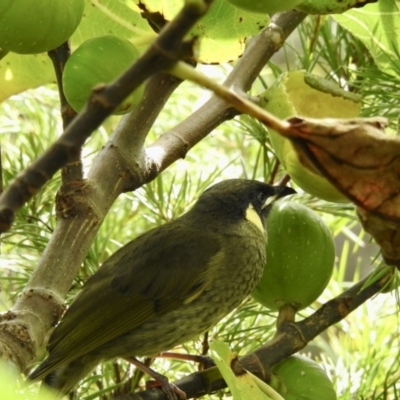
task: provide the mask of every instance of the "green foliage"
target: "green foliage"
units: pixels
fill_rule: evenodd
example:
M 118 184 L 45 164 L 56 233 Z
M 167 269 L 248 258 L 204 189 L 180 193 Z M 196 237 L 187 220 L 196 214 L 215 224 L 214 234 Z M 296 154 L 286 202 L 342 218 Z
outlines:
M 33 392 L 30 387 L 24 387 L 21 383 L 21 377 L 17 372 L 12 369 L 12 366 L 13 365 L 1 362 L 0 365 L 0 398 L 10 400 L 37 400 L 37 393 Z M 41 400 L 49 400 L 53 399 L 53 396 L 47 392 L 43 392 L 41 395 Z
M 185 212 L 209 184 L 229 177 L 244 177 L 276 182 L 285 177 L 286 171 L 278 162 L 266 127 L 245 115 L 223 124 L 187 154 L 186 158 L 177 162 L 148 184 L 135 192 L 120 195 L 101 226 L 67 298 L 68 302 L 104 260 L 122 245 L 136 236 Z M 259 95 L 281 72 L 303 69 L 325 77 L 362 97 L 361 116 L 385 115 L 392 119 L 391 126 L 396 127 L 399 112 L 397 66 L 399 50 L 383 40 L 385 23 L 374 31 L 370 23 L 368 37 L 361 38 L 360 31 L 347 25 L 345 21 L 356 18 L 358 27 L 372 18 L 365 8 L 352 11 L 334 19 L 327 17 L 308 17 L 276 57 L 264 70 L 252 90 L 252 95 Z M 334 382 L 339 398 L 395 399 L 399 397 L 399 356 L 400 349 L 397 299 L 395 291 L 388 294 L 380 294 L 312 342 L 304 351 L 321 364 Z M 45 150 L 62 131 L 57 92 L 53 84 L 9 98 L 0 105 L 0 131 L 3 141 L 2 157 L 3 177 L 5 186 Z M 61 180 L 58 174 L 18 212 L 12 230 L 2 237 L 2 291 L 0 295 L 0 307 L 5 310 L 10 307 L 26 283 L 39 258 L 43 252 L 56 224 L 54 201 Z M 309 307 L 301 311 L 301 318 L 310 315 L 318 306 L 336 296 L 381 263 L 377 248 L 370 245 L 370 239 L 360 231 L 353 205 L 327 202 L 300 190 L 295 200 L 318 212 L 333 232 L 337 246 L 336 266 L 332 280 L 320 298 Z M 135 1 L 88 1 L 82 23 L 72 37 L 73 49 L 88 38 L 109 34 L 125 37 L 142 46 L 146 45 L 155 34 L 139 13 Z M 228 315 L 210 331 L 209 338 L 228 342 L 231 350 L 242 354 L 250 352 L 272 338 L 275 332 L 276 315 L 249 298 L 236 311 Z M 0 101 L 25 89 L 51 82 L 54 78 L 47 55 L 19 56 L 10 53 L 0 61 Z M 89 400 L 116 393 L 128 384 L 133 388 L 144 387 L 142 376 L 129 364 L 120 360 L 98 366 L 94 372 L 83 381 L 78 390 L 78 398 Z M 148 144 L 189 115 L 210 94 L 186 81 L 173 94 L 146 139 Z M 119 118 L 111 117 L 85 144 L 83 161 L 86 173 L 98 150 L 102 147 Z M 174 380 L 196 370 L 197 365 L 169 359 L 158 359 L 153 363 L 156 370 Z M 224 64 L 198 67 L 217 81 L 222 81 L 233 65 Z M 242 31 L 233 40 L 232 58 L 236 58 L 243 48 L 244 37 L 257 33 L 260 25 Z M 180 346 L 177 351 L 202 354 L 207 347 L 201 337 Z M 235 28 L 223 29 L 215 24 L 219 41 L 224 33 L 231 40 Z M 379 4 L 367 6 L 375 11 L 395 4 L 386 0 Z M 214 394 L 212 398 L 230 398 L 229 390 Z M 227 27 L 237 14 L 231 12 Z M 391 18 L 392 29 L 394 22 L 392 13 L 384 18 Z M 250 22 L 258 21 L 254 16 L 248 16 Z
M 242 53 L 244 48 L 244 43 L 247 37 L 257 34 L 260 30 L 267 26 L 270 20 L 268 14 L 260 14 L 250 9 L 244 10 L 238 9 L 225 0 L 215 0 L 206 16 L 202 18 L 201 23 L 195 26 L 190 33 L 191 36 L 201 38 L 201 46 L 199 50 L 199 61 L 207 63 L 218 63 L 236 60 Z M 146 7 L 148 12 L 159 12 L 168 22 L 178 13 L 182 6 L 183 1 L 174 1 L 169 3 L 167 8 L 163 0 L 141 0 L 142 7 Z
M 361 108 L 359 96 L 347 92 L 331 81 L 301 70 L 287 72 L 280 75 L 266 91 L 260 94 L 261 106 L 273 114 L 283 119 L 298 115 L 313 118 L 353 118 L 358 116 Z M 275 153 L 294 183 L 306 192 L 324 200 L 335 202 L 348 202 L 347 198 L 334 187 L 326 178 L 322 176 L 313 168 L 309 168 L 301 163 L 292 143 L 277 132 L 270 130 L 270 137 Z
M 232 361 L 237 358 L 237 354 L 231 352 L 227 343 L 216 341 L 211 342 L 211 353 L 215 362 L 218 367 L 232 394 L 232 399 L 235 400 L 249 399 L 258 400 L 264 400 L 283 399 L 277 395 L 277 392 L 264 382 L 249 372 L 236 376 L 233 372 L 231 366 Z
M 368 5 L 364 8 L 351 10 L 344 14 L 334 16 L 335 20 L 350 32 L 367 46 L 376 63 L 379 67 L 381 71 L 396 75 L 398 68 L 399 43 L 395 38 L 395 33 L 399 28 L 399 14 L 398 3 L 393 0 L 380 0 L 378 2 Z
M 4 187 L 43 152 L 56 137 L 61 128 L 59 118 L 60 114 L 56 107 L 54 87 L 35 92 L 26 93 L 22 96 L 17 96 L 0 106 L 1 114 L 0 134 L 5 144 L 2 150 L 2 162 Z M 2 256 L 4 260 L 2 277 L 3 281 L 3 290 L 7 293 L 7 297 L 3 295 L 2 302 L 8 305 L 23 288 L 29 275 L 45 247 L 55 225 L 54 212 L 54 194 L 60 183 L 58 175 L 41 190 L 40 190 L 31 202 L 27 204 L 17 213 L 13 231 L 2 235 Z

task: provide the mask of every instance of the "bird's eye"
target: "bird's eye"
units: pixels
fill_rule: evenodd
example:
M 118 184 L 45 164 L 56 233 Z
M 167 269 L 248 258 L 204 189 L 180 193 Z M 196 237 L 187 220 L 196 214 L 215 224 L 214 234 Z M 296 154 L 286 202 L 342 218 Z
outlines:
M 264 204 L 265 200 L 266 200 L 267 196 L 264 192 L 259 192 L 257 196 L 257 200 L 262 204 Z

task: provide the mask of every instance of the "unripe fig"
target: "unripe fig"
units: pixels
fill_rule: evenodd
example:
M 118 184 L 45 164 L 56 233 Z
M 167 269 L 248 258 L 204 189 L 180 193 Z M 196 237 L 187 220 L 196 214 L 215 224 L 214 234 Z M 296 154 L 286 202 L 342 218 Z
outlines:
M 320 295 L 328 284 L 333 272 L 335 253 L 335 246 L 331 232 L 320 216 L 309 208 L 296 202 L 279 202 L 274 205 L 268 217 L 267 228 L 268 241 L 267 248 L 267 261 L 262 279 L 251 294 L 255 300 L 272 310 L 279 310 L 289 303 L 297 310 L 305 308 L 314 302 Z
M 336 400 L 337 398 L 335 390 L 331 381 L 322 368 L 314 361 L 306 357 L 299 355 L 293 355 L 272 367 L 271 371 L 275 376 L 276 374 L 283 384 L 285 393 L 279 393 L 287 400 Z
M 131 65 L 140 55 L 139 51 L 128 40 L 112 36 L 103 36 L 88 40 L 78 47 L 68 60 L 63 73 L 63 87 L 64 93 L 69 103 L 75 111 L 80 112 L 88 99 L 92 90 L 96 85 L 108 83 L 115 79 Z M 114 112 L 114 114 L 123 114 L 132 110 L 139 102 L 143 94 L 143 85 L 132 93 Z
M 0 48 L 13 52 L 23 54 L 32 54 L 46 52 L 56 48 L 69 39 L 80 23 L 83 13 L 85 0 L 1 0 L 0 5 Z
M 317 118 L 354 118 L 359 114 L 361 105 L 360 100 L 356 95 L 347 92 L 340 88 L 334 83 L 307 73 L 303 71 L 293 71 L 282 74 L 269 89 L 260 95 L 261 106 L 278 117 L 284 119 L 294 116 Z M 349 200 L 334 187 L 324 176 L 302 164 L 291 142 L 273 130 L 269 130 L 271 142 L 278 158 L 294 182 L 301 188 L 308 193 L 324 200 L 335 202 L 348 202 Z
M 273 14 L 275 13 L 289 10 L 293 8 L 301 2 L 301 0 L 226 0 L 230 3 L 236 7 L 247 11 L 266 14 Z

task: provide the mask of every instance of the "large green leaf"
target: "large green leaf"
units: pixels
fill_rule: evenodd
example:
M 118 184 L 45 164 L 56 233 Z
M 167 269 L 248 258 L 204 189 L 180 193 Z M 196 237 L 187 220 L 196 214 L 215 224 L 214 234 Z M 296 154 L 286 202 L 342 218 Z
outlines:
M 333 16 L 336 21 L 355 36 L 362 41 L 369 50 L 379 68 L 383 71 L 394 75 L 398 75 L 400 68 L 400 42 L 399 38 L 400 30 L 400 13 L 398 7 L 400 2 L 392 0 L 380 0 L 376 3 L 367 5 L 362 8 L 350 10 L 343 14 Z
M 113 35 L 130 40 L 138 47 L 141 45 L 147 45 L 156 35 L 146 20 L 139 14 L 139 10 L 134 4 L 130 7 L 122 0 L 86 0 L 86 5 L 84 14 L 81 22 L 71 39 L 72 47 L 75 48 L 85 41 L 95 37 L 107 35 Z
M 13 95 L 28 89 L 33 88 L 55 81 L 55 76 L 50 58 L 46 54 L 26 55 L 22 55 L 14 53 L 8 53 L 0 62 L 0 102 Z
M 265 14 L 254 13 L 238 9 L 225 0 L 215 0 L 212 5 L 208 13 L 199 21 L 191 32 L 191 36 L 199 36 L 201 39 L 199 61 L 207 63 L 220 63 L 235 60 L 243 54 L 246 38 L 256 35 L 265 27 L 269 24 L 269 16 Z M 170 21 L 180 10 L 184 2 L 183 0 L 140 0 L 140 3 L 144 5 L 149 12 L 158 12 L 163 16 L 165 20 Z

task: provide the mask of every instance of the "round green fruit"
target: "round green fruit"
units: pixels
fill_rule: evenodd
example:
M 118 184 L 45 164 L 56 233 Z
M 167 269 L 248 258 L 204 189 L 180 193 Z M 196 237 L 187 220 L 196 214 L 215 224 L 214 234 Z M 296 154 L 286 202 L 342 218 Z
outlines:
M 328 284 L 333 272 L 335 253 L 335 247 L 332 235 L 322 218 L 309 208 L 296 202 L 279 202 L 274 205 L 268 217 L 267 226 L 268 241 L 267 250 L 267 260 L 262 279 L 251 294 L 255 300 L 272 310 L 279 310 L 289 303 L 297 310 L 305 308 L 314 302 L 320 295 Z
M 290 140 L 284 138 L 277 133 L 270 132 L 271 142 L 275 144 L 282 143 L 277 146 L 282 146 L 283 155 L 282 158 L 285 169 L 295 183 L 306 192 L 314 196 L 327 201 L 338 203 L 346 203 L 350 201 L 341 193 L 323 176 L 316 171 L 306 167 L 302 164 L 296 151 Z
M 272 374 L 277 375 L 283 384 L 284 388 L 281 393 L 285 400 L 336 400 L 337 398 L 335 390 L 331 381 L 322 368 L 314 361 L 306 357 L 299 355 L 295 355 L 289 357 L 281 362 L 272 367 Z
M 83 13 L 85 0 L 1 0 L 0 5 L 0 48 L 9 51 L 22 54 L 33 54 L 45 52 L 56 48 L 69 39 L 80 23 Z
M 139 57 L 140 53 L 128 40 L 112 36 L 104 36 L 88 40 L 78 47 L 68 60 L 63 73 L 63 89 L 67 100 L 72 107 L 76 112 L 80 112 L 88 100 L 93 88 L 99 84 L 105 84 L 111 82 L 121 74 Z M 132 110 L 139 102 L 143 95 L 143 86 L 139 86 L 114 112 L 114 114 L 124 114 Z
M 226 0 L 231 4 L 240 9 L 256 13 L 271 14 L 275 13 L 289 10 L 293 8 L 301 2 L 301 0 Z

